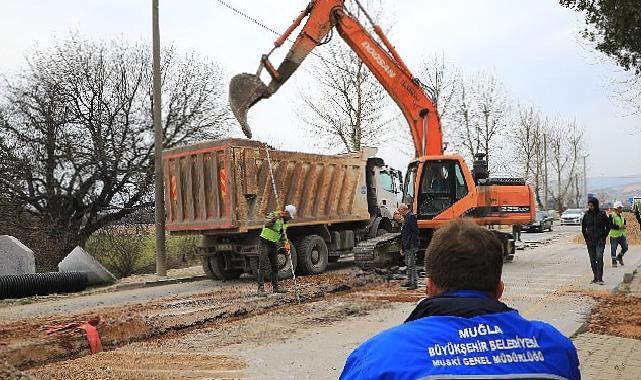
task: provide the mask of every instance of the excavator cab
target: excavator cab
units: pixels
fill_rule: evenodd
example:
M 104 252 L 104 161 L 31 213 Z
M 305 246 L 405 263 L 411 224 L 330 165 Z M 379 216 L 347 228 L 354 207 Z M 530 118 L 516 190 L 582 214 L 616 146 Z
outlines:
M 411 206 L 418 219 L 428 220 L 445 218 L 449 219 L 454 216 L 450 214 L 453 206 L 471 193 L 469 186 L 470 178 L 466 178 L 467 167 L 462 168 L 460 156 L 440 156 L 429 158 L 425 157 L 409 164 L 405 182 L 405 202 Z M 418 186 L 416 183 L 418 177 Z

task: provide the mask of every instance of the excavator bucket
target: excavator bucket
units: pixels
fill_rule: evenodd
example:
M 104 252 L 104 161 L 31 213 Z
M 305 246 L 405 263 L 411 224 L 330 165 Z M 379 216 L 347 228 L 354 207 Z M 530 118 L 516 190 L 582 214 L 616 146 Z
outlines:
M 232 112 L 238 121 L 246 137 L 251 138 L 252 136 L 251 129 L 247 122 L 247 115 L 248 111 L 254 104 L 263 99 L 268 98 L 272 95 L 272 92 L 266 84 L 262 82 L 256 74 L 242 73 L 233 77 L 230 82 L 229 89 L 229 100 Z

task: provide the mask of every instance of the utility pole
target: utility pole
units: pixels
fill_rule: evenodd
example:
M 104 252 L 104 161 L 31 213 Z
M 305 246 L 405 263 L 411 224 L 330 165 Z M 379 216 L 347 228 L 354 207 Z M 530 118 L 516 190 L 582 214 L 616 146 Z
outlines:
M 155 223 L 156 273 L 160 276 L 167 276 L 167 270 L 165 246 L 165 224 L 164 201 L 164 185 L 162 161 L 163 136 L 161 118 L 161 91 L 160 68 L 160 47 L 159 24 L 159 0 L 152 0 L 153 57 L 153 107 L 154 137 L 154 172 L 155 194 Z
M 583 181 L 584 195 L 586 198 L 586 203 L 587 201 L 587 184 L 586 165 L 586 159 L 588 155 L 586 154 L 585 154 L 581 157 L 583 157 Z
M 543 135 L 544 148 L 543 146 L 544 152 L 544 180 L 545 184 L 544 195 L 544 202 L 545 204 L 544 207 L 546 211 L 548 208 L 548 167 L 547 160 L 548 162 L 547 151 L 547 135 L 545 132 Z

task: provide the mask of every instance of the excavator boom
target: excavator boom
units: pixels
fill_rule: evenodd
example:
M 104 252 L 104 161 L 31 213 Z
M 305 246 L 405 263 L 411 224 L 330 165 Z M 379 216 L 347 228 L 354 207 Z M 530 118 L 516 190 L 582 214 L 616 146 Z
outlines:
M 270 53 L 262 56 L 257 74 L 242 73 L 234 77 L 230 83 L 230 105 L 246 136 L 251 137 L 251 129 L 247 122 L 247 111 L 260 100 L 268 98 L 284 84 L 312 50 L 322 43 L 329 33 L 334 28 L 371 71 L 400 108 L 409 125 L 414 143 L 416 156 L 439 155 L 443 154 L 443 147 L 441 127 L 435 106 L 425 94 L 420 85 L 407 68 L 378 25 L 374 25 L 374 31 L 381 41 L 381 44 L 363 26 L 359 21 L 346 10 L 343 0 L 316 0 L 310 2 L 284 34 L 275 43 L 274 49 L 280 47 L 289 36 L 302 22 L 307 17 L 306 22 L 283 62 L 275 69 L 269 61 Z M 259 76 L 263 68 L 272 76 L 269 85 L 263 83 Z

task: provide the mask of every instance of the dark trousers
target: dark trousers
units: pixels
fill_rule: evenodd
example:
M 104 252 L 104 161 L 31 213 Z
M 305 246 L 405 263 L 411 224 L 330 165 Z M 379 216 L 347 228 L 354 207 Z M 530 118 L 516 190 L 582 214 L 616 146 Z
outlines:
M 259 288 L 264 288 L 264 281 L 265 271 L 271 269 L 271 282 L 274 288 L 278 286 L 278 261 L 277 244 L 264 239 L 260 237 L 259 249 L 258 278 L 258 284 Z
M 622 257 L 628 250 L 628 245 L 627 240 L 625 236 L 620 236 L 622 237 L 610 237 L 611 251 L 611 255 L 612 259 L 616 259 L 617 255 L 617 250 L 619 244 L 621 247 L 621 251 L 619 255 Z
M 587 244 L 587 249 L 589 254 L 591 267 L 594 276 L 594 280 L 602 281 L 603 273 L 603 257 L 605 248 L 605 244 L 603 242 L 599 242 L 595 244 Z
M 405 255 L 405 263 L 407 268 L 408 282 L 412 285 L 418 285 L 418 277 L 416 265 L 416 259 L 417 247 L 411 247 L 404 251 Z

